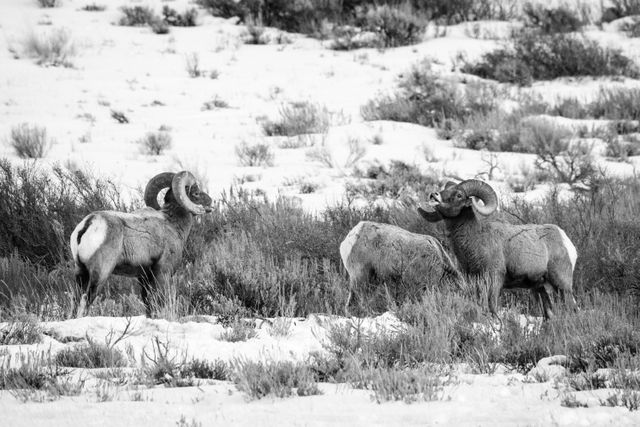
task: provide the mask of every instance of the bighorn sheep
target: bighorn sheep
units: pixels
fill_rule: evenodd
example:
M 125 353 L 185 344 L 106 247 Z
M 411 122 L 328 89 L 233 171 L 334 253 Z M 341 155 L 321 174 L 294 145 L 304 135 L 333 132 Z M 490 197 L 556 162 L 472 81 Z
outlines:
M 556 225 L 546 224 L 541 225 L 533 224 L 519 225 L 481 220 L 478 216 L 485 217 L 493 213 L 498 205 L 498 198 L 492 187 L 481 181 L 472 179 L 456 184 L 450 181 L 441 192 L 430 193 L 428 209 L 417 208 L 419 212 L 427 221 L 434 222 L 443 220 L 451 239 L 453 249 L 464 272 L 471 277 L 489 279 L 489 309 L 495 316 L 499 291 L 503 288 L 528 288 L 540 296 L 546 319 L 553 316 L 550 296 L 553 288 L 560 291 L 566 302 L 573 306 L 576 304 L 572 294 L 572 278 L 577 256 L 576 249 L 564 231 Z
M 398 284 L 395 297 L 398 301 L 407 298 L 419 298 L 425 288 L 431 285 L 439 285 L 444 279 L 457 284 L 462 277 L 455 264 L 437 239 L 431 236 L 413 233 L 393 225 L 366 221 L 361 221 L 350 231 L 340 246 L 341 258 L 349 276 L 350 282 L 349 293 L 345 309 L 347 309 L 354 291 L 374 279 Z
M 137 277 L 141 287 L 141 296 L 145 305 L 147 316 L 151 315 L 149 294 L 156 287 L 156 280 L 164 274 L 171 274 L 181 262 L 185 241 L 191 230 L 195 215 L 200 215 L 211 210 L 211 199 L 208 194 L 200 190 L 193 175 L 186 171 L 177 173 L 165 172 L 157 175 L 150 180 L 145 189 L 144 198 L 147 207 L 130 213 L 114 211 L 96 211 L 86 216 L 76 227 L 70 237 L 70 244 L 75 267 L 76 282 L 79 288 L 79 294 L 75 301 L 78 317 L 83 316 L 110 275 L 114 274 L 126 276 Z M 159 192 L 165 188 L 169 188 L 164 197 L 164 205 L 160 207 L 157 200 Z

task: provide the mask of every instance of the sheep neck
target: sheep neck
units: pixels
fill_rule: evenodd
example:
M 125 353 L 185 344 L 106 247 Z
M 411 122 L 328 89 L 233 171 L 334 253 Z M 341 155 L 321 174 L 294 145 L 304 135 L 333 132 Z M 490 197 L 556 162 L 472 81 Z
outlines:
M 171 203 L 164 205 L 162 210 L 167 217 L 170 223 L 174 226 L 182 241 L 185 241 L 191 230 L 193 223 L 193 215 L 187 210 L 181 206 Z
M 454 252 L 463 265 L 464 270 L 469 270 L 474 262 L 478 254 L 476 252 L 479 248 L 470 243 L 470 236 L 477 236 L 482 234 L 482 224 L 477 218 L 471 207 L 463 209 L 458 216 L 445 219 L 445 225 L 453 247 Z

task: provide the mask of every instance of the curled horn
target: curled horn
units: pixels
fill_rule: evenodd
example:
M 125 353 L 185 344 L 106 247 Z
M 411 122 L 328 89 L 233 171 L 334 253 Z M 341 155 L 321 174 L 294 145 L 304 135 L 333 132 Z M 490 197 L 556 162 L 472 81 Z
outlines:
M 163 172 L 153 177 L 148 183 L 145 189 L 144 196 L 144 200 L 146 205 L 156 210 L 162 209 L 158 203 L 157 197 L 160 191 L 171 186 L 175 173 L 169 172 Z
M 484 216 L 488 216 L 496 210 L 498 206 L 498 200 L 495 192 L 489 184 L 478 180 L 473 179 L 467 180 L 459 184 L 459 188 L 462 189 L 471 200 L 473 206 L 478 213 Z M 483 201 L 484 205 L 480 205 L 477 201 L 476 198 Z
M 177 173 L 173 179 L 171 186 L 174 196 L 180 205 L 195 215 L 200 215 L 205 213 L 206 211 L 204 207 L 194 203 L 190 199 L 184 187 L 190 187 L 197 184 L 196 178 L 188 171 L 182 171 Z

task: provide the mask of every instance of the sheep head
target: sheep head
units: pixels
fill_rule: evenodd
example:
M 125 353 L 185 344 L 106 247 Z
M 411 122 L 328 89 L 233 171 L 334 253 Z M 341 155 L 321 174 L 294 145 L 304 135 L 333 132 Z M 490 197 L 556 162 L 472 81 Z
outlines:
M 487 216 L 494 212 L 498 205 L 498 201 L 496 193 L 489 185 L 479 180 L 472 179 L 456 184 L 448 181 L 444 189 L 439 192 L 434 192 L 429 195 L 429 202 L 425 209 L 419 207 L 418 210 L 422 217 L 431 222 L 436 222 L 445 219 L 452 219 L 457 217 L 473 208 L 479 214 L 483 216 Z M 483 204 L 479 204 L 478 200 L 482 200 Z
M 211 204 L 212 200 L 208 194 L 200 189 L 194 176 L 188 170 L 176 173 L 168 172 L 161 173 L 152 178 L 146 186 L 144 198 L 146 205 L 157 210 L 161 209 L 157 199 L 159 192 L 165 188 L 169 188 L 164 198 L 164 204 L 176 203 L 195 215 L 200 215 L 211 211 Z

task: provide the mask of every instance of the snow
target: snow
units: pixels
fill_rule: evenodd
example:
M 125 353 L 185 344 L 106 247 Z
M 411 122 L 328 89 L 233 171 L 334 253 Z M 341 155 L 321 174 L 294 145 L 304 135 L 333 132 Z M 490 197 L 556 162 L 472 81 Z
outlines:
M 0 13 L 0 156 L 21 163 L 5 139 L 12 127 L 25 121 L 45 127 L 56 142 L 41 164 L 70 163 L 116 180 L 127 192 L 142 188 L 150 177 L 165 170 L 190 169 L 214 197 L 247 174 L 258 178 L 244 186 L 262 190 L 271 197 L 283 194 L 297 198 L 306 209 L 318 210 L 342 200 L 345 182 L 355 166 L 398 160 L 416 164 L 444 178 L 487 177 L 487 154 L 454 147 L 451 141 L 438 140 L 435 130 L 407 123 L 362 121 L 359 108 L 378 93 L 391 93 L 399 76 L 419 60 L 429 58 L 438 72 L 449 73 L 459 53 L 472 60 L 502 43 L 516 23 L 482 22 L 449 27 L 446 36 L 435 37 L 433 26 L 423 44 L 381 51 L 368 48 L 353 52 L 328 51 L 323 42 L 291 34 L 292 44 L 257 46 L 243 45 L 241 25 L 200 12 L 200 25 L 193 28 L 172 28 L 169 35 L 155 35 L 147 28 L 118 26 L 119 7 L 128 2 L 104 1 L 106 12 L 86 12 L 79 9 L 92 1 L 64 0 L 61 8 L 39 9 L 34 0 L 1 0 Z M 459 425 L 640 425 L 638 412 L 598 406 L 598 399 L 606 397 L 607 390 L 576 393 L 578 400 L 592 402 L 590 409 L 560 407 L 561 393 L 552 382 L 532 383 L 523 376 L 502 371 L 490 376 L 461 372 L 457 383 L 446 388 L 444 401 L 408 404 L 400 402 L 377 404 L 371 401 L 371 392 L 334 384 L 320 384 L 323 395 L 249 402 L 230 382 L 211 382 L 189 388 L 116 389 L 112 401 L 98 401 L 95 380 L 83 395 L 42 403 L 21 403 L 7 391 L 0 391 L 0 426 L 140 426 L 144 425 L 175 426 L 182 418 L 208 425 L 360 425 L 364 426 Z M 396 329 L 404 327 L 392 314 L 361 320 L 319 315 L 291 320 L 291 334 L 283 338 L 270 333 L 274 319 L 255 319 L 257 336 L 245 342 L 230 343 L 219 339 L 225 329 L 214 316 L 176 322 L 140 317 L 131 318 L 131 333 L 115 346 L 121 350 L 132 349 L 138 362 L 155 337 L 168 344 L 174 353 L 209 360 L 303 360 L 313 351 L 325 351 L 326 333 L 332 326 L 354 322 L 365 330 Z M 290 149 L 278 148 L 282 138 L 264 138 L 260 124 L 264 118 L 276 119 L 281 104 L 302 101 L 317 102 L 342 118 L 323 136 L 311 136 L 312 141 L 324 139 L 334 165 L 329 167 L 306 157 L 306 148 Z M 128 319 L 95 317 L 42 324 L 47 333 L 39 345 L 0 346 L 0 364 L 16 366 L 22 353 L 59 351 L 89 337 L 102 342 L 125 328 Z M 69 30 L 78 50 L 72 68 L 38 66 L 21 52 L 21 41 L 32 31 L 40 33 L 62 28 Z M 529 90 L 552 103 L 560 96 L 576 96 L 588 102 L 603 84 L 632 86 L 638 81 L 567 78 L 535 83 Z M 533 168 L 534 155 L 496 152 L 499 168 L 492 182 L 504 198 L 509 196 L 509 183 Z M 233 149 L 238 143 L 264 141 L 274 145 L 274 167 L 240 167 Z M 163 125 L 170 127 L 174 146 L 163 155 L 152 157 L 140 153 L 136 140 Z M 629 39 L 614 31 L 618 23 L 611 23 L 602 32 L 589 29 L 587 35 L 619 48 L 638 60 L 640 39 Z M 632 176 L 640 164 L 638 156 L 625 164 L 598 159 L 611 175 Z M 367 148 L 363 159 L 349 165 L 346 140 L 356 138 Z M 190 78 L 185 68 L 188 55 L 197 55 L 205 77 Z M 301 194 L 294 183 L 306 179 L 320 186 L 314 194 Z M 202 109 L 215 95 L 229 103 L 230 108 Z M 546 185 L 519 196 L 531 201 L 545 197 Z M 564 121 L 573 126 L 606 126 L 605 121 Z M 131 121 L 122 125 L 111 118 L 111 110 L 122 111 Z M 184 0 L 166 3 L 180 12 L 193 5 Z M 159 10 L 165 3 L 159 0 L 140 2 Z M 375 136 L 383 142 L 379 146 L 370 143 Z M 216 79 L 209 78 L 211 71 L 220 73 Z M 424 146 L 433 159 L 425 159 Z
M 501 40 L 473 39 L 468 26 L 477 26 L 499 39 L 507 35 L 512 24 L 489 21 L 450 27 L 445 37 L 428 36 L 422 44 L 385 50 L 365 49 L 352 52 L 336 52 L 325 48 L 325 42 L 290 34 L 292 44 L 244 45 L 241 40 L 243 28 L 230 19 L 213 18 L 201 10 L 197 28 L 172 28 L 169 35 L 155 35 L 149 28 L 117 26 L 120 2 L 105 2 L 106 12 L 82 12 L 83 0 L 65 0 L 61 8 L 39 9 L 33 0 L 3 0 L 0 6 L 0 94 L 0 135 L 8 135 L 12 127 L 25 121 L 46 127 L 55 144 L 42 162 L 71 164 L 111 178 L 130 191 L 143 187 L 151 176 L 164 170 L 193 169 L 214 197 L 248 173 L 260 178 L 246 186 L 262 190 L 272 198 L 282 193 L 299 199 L 303 207 L 316 211 L 343 199 L 344 179 L 351 175 L 353 168 L 377 161 L 386 163 L 393 159 L 414 163 L 443 177 L 473 178 L 487 173 L 483 153 L 457 148 L 449 141 L 438 140 L 433 130 L 406 123 L 362 122 L 359 108 L 378 93 L 391 93 L 399 75 L 421 59 L 429 58 L 438 72 L 450 73 L 455 56 L 461 52 L 471 59 L 499 45 Z M 306 157 L 307 148 L 278 149 L 278 139 L 263 136 L 260 124 L 264 118 L 277 119 L 281 105 L 305 100 L 322 105 L 341 118 L 325 137 L 335 163 L 332 169 Z M 41 67 L 22 54 L 21 41 L 31 32 L 41 33 L 66 27 L 77 47 L 78 55 L 72 59 L 74 68 Z M 561 95 L 589 98 L 606 81 L 586 78 L 538 82 L 531 89 L 551 102 Z M 265 140 L 275 147 L 274 167 L 240 167 L 233 148 L 242 141 L 253 142 Z M 510 182 L 533 167 L 533 156 L 510 153 L 498 153 L 498 179 Z M 170 127 L 174 146 L 159 157 L 142 154 L 136 141 L 163 125 Z M 589 31 L 589 35 L 620 46 L 631 55 L 637 55 L 639 39 L 627 39 L 618 33 Z M 367 151 L 364 157 L 353 165 L 345 165 L 348 138 L 358 139 Z M 628 164 L 601 161 L 611 173 L 629 176 L 639 166 L 637 157 Z M 186 56 L 197 55 L 204 77 L 190 78 L 186 70 Z M 298 187 L 284 185 L 304 178 L 320 186 L 313 194 L 300 194 Z M 230 107 L 202 111 L 202 104 L 216 96 L 226 101 Z M 21 162 L 7 143 L 0 144 L 0 156 Z M 111 110 L 123 112 L 131 122 L 123 125 L 111 118 Z M 169 3 L 178 12 L 193 6 L 184 0 Z M 423 152 L 423 146 L 429 146 L 438 162 L 426 162 Z M 159 11 L 164 3 L 158 0 L 144 2 Z M 375 134 L 384 142 L 380 146 L 370 143 Z M 220 74 L 215 80 L 208 77 L 213 69 Z
M 250 401 L 229 382 L 205 381 L 197 386 L 183 388 L 111 386 L 106 389 L 109 398 L 102 402 L 98 395 L 101 385 L 87 370 L 76 370 L 79 377 L 86 380 L 85 390 L 81 395 L 44 403 L 32 402 L 22 403 L 6 391 L 0 391 L 0 411 L 4 426 L 108 426 L 175 425 L 183 416 L 188 424 L 194 420 L 205 426 L 333 425 L 382 426 L 433 425 L 447 426 L 508 425 L 525 425 L 540 426 L 554 424 L 568 426 L 637 425 L 640 421 L 640 414 L 621 408 L 601 407 L 598 403 L 610 390 L 579 392 L 577 398 L 590 404 L 589 408 L 567 408 L 560 405 L 564 392 L 551 381 L 538 383 L 523 375 L 502 370 L 493 375 L 471 375 L 461 367 L 453 384 L 444 388 L 444 400 L 408 404 L 401 402 L 374 403 L 368 390 L 356 390 L 344 384 L 319 384 L 323 395 L 280 399 L 268 397 L 257 401 Z M 150 353 L 154 337 L 169 343 L 172 354 L 209 360 L 231 360 L 239 357 L 250 360 L 304 360 L 310 352 L 326 350 L 326 333 L 332 328 L 349 323 L 369 333 L 398 330 L 404 325 L 390 312 L 374 318 L 350 319 L 335 316 L 311 315 L 306 318 L 292 318 L 290 333 L 287 337 L 270 336 L 271 325 L 276 319 L 255 319 L 257 336 L 244 342 L 231 343 L 219 340 L 224 328 L 214 317 L 198 317 L 198 322 L 187 319 L 177 322 L 140 317 L 126 318 L 91 317 L 41 324 L 46 332 L 44 341 L 36 345 L 0 347 L 0 364 L 15 363 L 20 353 L 48 351 L 54 354 L 64 348 L 77 345 L 76 340 L 90 338 L 102 343 L 112 331 L 117 337 L 130 319 L 130 333 L 115 346 L 123 350 L 130 346 L 139 361 L 143 351 Z M 539 367 L 557 366 L 560 359 L 542 360 Z M 520 323 L 529 324 L 531 320 L 523 317 Z

